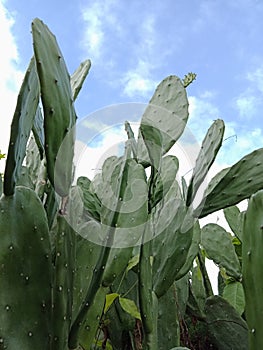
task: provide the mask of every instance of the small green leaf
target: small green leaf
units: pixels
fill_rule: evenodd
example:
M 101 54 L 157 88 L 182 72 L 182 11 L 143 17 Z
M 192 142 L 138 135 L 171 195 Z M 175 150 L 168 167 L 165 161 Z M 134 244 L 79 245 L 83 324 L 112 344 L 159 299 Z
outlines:
M 0 149 L 0 160 L 5 158 L 6 154 L 2 154 Z
M 105 305 L 104 310 L 104 314 L 106 313 L 114 301 L 115 299 L 119 297 L 119 294 L 117 293 L 110 293 L 112 294 L 107 294 L 106 297 Z
M 126 269 L 126 273 L 134 267 L 138 265 L 139 261 L 139 254 L 138 254 L 134 256 L 130 259 L 130 260 Z
M 124 311 L 125 311 L 133 317 L 137 319 L 141 320 L 141 316 L 136 305 L 134 301 L 126 298 L 119 297 L 119 300 L 120 304 Z
M 96 341 L 96 349 L 97 347 L 97 346 L 102 348 L 102 346 L 105 346 L 104 341 L 105 340 L 98 340 L 100 341 Z M 110 350 L 114 349 L 112 347 L 112 346 L 108 340 L 107 339 L 106 346 L 107 347 L 103 347 L 103 349 Z
M 237 311 L 240 315 L 242 315 L 244 311 L 245 307 L 245 299 L 243 287 L 241 283 L 239 282 L 234 282 L 226 285 L 223 292 L 223 296 Z

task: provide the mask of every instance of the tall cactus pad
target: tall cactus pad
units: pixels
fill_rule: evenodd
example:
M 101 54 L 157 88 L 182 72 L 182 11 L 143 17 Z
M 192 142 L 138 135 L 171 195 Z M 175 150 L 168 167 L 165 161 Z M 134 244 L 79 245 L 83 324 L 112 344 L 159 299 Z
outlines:
M 75 272 L 75 233 L 64 217 L 64 216 L 58 214 L 57 221 L 56 231 L 55 254 L 54 260 L 55 268 L 55 275 L 53 293 L 53 322 L 54 320 L 53 329 L 54 337 L 53 344 L 57 350 L 63 350 L 67 347 L 69 330 L 72 319 L 73 295 L 73 279 Z
M 7 197 L 3 196 L 0 201 L 0 286 L 0 349 L 5 349 L 9 350 L 18 349 L 28 350 L 37 349 L 49 350 L 51 331 L 51 286 L 52 282 L 51 277 L 51 259 L 48 227 L 46 215 L 41 203 L 36 194 L 32 190 L 18 186 L 14 195 Z
M 115 247 L 111 249 L 103 277 L 103 285 L 107 286 L 111 284 L 115 278 L 125 270 L 127 266 L 133 250 L 133 245 L 138 244 L 141 238 L 142 232 L 147 221 L 148 216 L 147 207 L 147 186 L 144 168 L 133 159 L 127 160 L 123 171 L 120 173 L 121 168 L 117 169 L 115 176 L 122 175 L 122 185 L 120 189 L 121 204 L 119 207 L 119 211 L 115 226 L 114 241 L 113 243 Z M 112 183 L 115 181 L 112 178 Z
M 91 65 L 91 61 L 89 60 L 85 60 L 85 61 L 80 64 L 80 65 L 72 75 L 70 80 L 71 84 L 72 93 L 74 101 L 75 101 L 81 89 L 85 79 L 89 72 Z
M 249 328 L 249 334 L 250 350 L 263 349 L 263 325 L 262 321 L 263 317 L 263 302 L 262 298 L 263 292 L 263 261 L 262 257 L 263 237 L 263 191 L 261 190 L 251 197 L 249 202 L 247 211 L 244 218 L 242 251 L 243 271 L 243 282 L 245 294 L 246 307 L 245 312 L 247 321 Z
M 37 69 L 40 82 L 41 97 L 44 109 L 45 152 L 46 152 L 48 176 L 57 193 L 61 196 L 67 196 L 72 180 L 72 164 L 74 152 L 74 137 L 75 139 L 74 127 L 76 120 L 76 116 L 73 104 L 73 99 L 69 75 L 63 58 L 55 37 L 44 23 L 38 19 L 35 19 L 32 24 L 32 30 L 34 46 L 34 51 L 37 64 Z M 60 156 L 57 157 L 61 146 L 63 147 Z
M 178 301 L 176 295 L 175 285 L 172 285 L 169 289 L 166 294 L 161 297 L 158 301 L 158 350 L 165 350 L 170 349 L 174 346 L 180 346 L 180 329 L 178 315 Z
M 263 156 L 263 148 L 260 148 L 245 156 L 230 168 L 224 169 L 213 178 L 210 182 L 204 197 L 201 203 L 196 209 L 195 214 L 200 218 L 202 218 L 209 214 L 219 210 L 236 204 L 249 197 L 257 191 L 263 188 L 262 178 L 263 166 L 262 158 Z
M 212 125 L 207 132 L 202 144 L 201 149 L 198 155 L 191 180 L 189 185 L 186 204 L 189 206 L 193 200 L 199 188 L 206 176 L 210 168 L 213 163 L 222 143 L 225 128 L 223 120 L 217 119 Z
M 4 194 L 8 196 L 14 193 L 16 182 L 19 176 L 24 158 L 26 154 L 26 147 L 30 132 L 33 126 L 34 118 L 35 117 L 39 101 L 39 86 L 34 57 L 31 60 L 18 96 L 17 103 L 11 126 L 11 133 L 7 158 L 4 177 Z
M 236 206 L 232 206 L 227 208 L 226 208 L 223 210 L 225 218 L 228 224 L 232 231 L 238 239 L 242 242 L 242 236 L 243 226 L 242 228 L 243 220 L 243 214 L 245 213 L 240 212 L 239 208 Z
M 166 153 L 180 137 L 184 130 L 188 119 L 188 102 L 186 92 L 182 82 L 177 76 L 169 76 L 162 81 L 158 86 L 145 111 L 142 117 L 138 142 L 138 159 L 143 162 L 149 160 L 146 155 L 147 153 L 145 146 L 147 147 L 150 159 L 153 165 L 158 168 L 159 156 Z

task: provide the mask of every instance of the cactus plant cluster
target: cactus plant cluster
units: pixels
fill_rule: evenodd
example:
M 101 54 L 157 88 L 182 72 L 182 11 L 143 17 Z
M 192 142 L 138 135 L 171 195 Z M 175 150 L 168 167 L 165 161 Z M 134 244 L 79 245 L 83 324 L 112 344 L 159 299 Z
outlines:
M 91 180 L 81 175 L 73 186 L 74 172 L 73 159 L 74 153 L 76 118 L 74 102 L 90 69 L 90 60 L 86 61 L 70 76 L 55 37 L 41 20 L 35 19 L 32 24 L 34 54 L 31 60 L 20 91 L 11 127 L 11 134 L 0 201 L 0 349 L 86 350 L 95 349 L 180 349 L 193 348 L 194 337 L 198 337 L 199 348 L 224 349 L 247 349 L 249 343 L 252 350 L 262 347 L 261 333 L 262 303 L 257 291 L 262 289 L 261 267 L 262 217 L 262 191 L 251 197 L 247 213 L 240 213 L 235 204 L 262 189 L 263 149 L 259 149 L 246 156 L 231 167 L 220 172 L 210 181 L 198 206 L 193 206 L 199 190 L 222 144 L 225 126 L 222 120 L 214 120 L 204 139 L 189 183 L 178 181 L 179 162 L 176 156 L 166 154 L 183 134 L 188 118 L 188 102 L 186 88 L 196 77 L 192 72 L 182 80 L 176 76 L 168 76 L 157 87 L 142 117 L 137 140 L 129 123 L 124 123 L 127 136 L 124 154 L 107 158 L 100 172 Z M 232 232 L 228 232 L 217 224 L 208 224 L 201 228 L 199 219 L 222 208 Z M 212 259 L 219 267 L 219 296 L 214 295 L 205 265 L 206 258 Z

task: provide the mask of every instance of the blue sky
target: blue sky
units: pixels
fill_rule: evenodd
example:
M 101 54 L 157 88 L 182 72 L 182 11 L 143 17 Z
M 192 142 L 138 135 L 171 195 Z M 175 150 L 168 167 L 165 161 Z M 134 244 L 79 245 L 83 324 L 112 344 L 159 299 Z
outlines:
M 86 82 L 76 103 L 76 108 L 79 118 L 83 118 L 97 110 L 110 105 L 128 102 L 147 103 L 159 82 L 168 75 L 175 74 L 182 78 L 190 71 L 197 73 L 197 79 L 188 89 L 190 108 L 189 128 L 200 143 L 213 119 L 222 118 L 226 124 L 225 140 L 217 162 L 218 167 L 232 164 L 247 153 L 255 149 L 263 146 L 263 124 L 262 120 L 263 94 L 263 2 L 259 0 L 237 0 L 233 1 L 213 0 L 168 0 L 162 1 L 144 0 L 95 0 L 91 1 L 77 0 L 72 1 L 0 0 L 0 42 L 1 46 L 0 69 L 1 114 L 0 145 L 1 152 L 6 152 L 10 124 L 20 83 L 32 53 L 32 41 L 30 29 L 32 19 L 38 17 L 44 21 L 56 36 L 71 74 L 85 58 L 91 58 L 92 66 Z M 97 132 L 109 127 L 118 121 L 104 117 L 102 112 L 100 120 L 91 118 L 89 126 Z

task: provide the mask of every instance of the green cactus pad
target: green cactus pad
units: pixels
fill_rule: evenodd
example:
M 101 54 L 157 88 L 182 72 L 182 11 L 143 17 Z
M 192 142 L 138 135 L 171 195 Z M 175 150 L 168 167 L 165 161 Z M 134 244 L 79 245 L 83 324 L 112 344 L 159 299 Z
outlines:
M 209 258 L 211 259 L 218 265 L 225 268 L 228 275 L 233 277 L 237 280 L 241 280 L 241 267 L 232 242 L 231 235 L 222 227 L 216 224 L 207 224 L 202 228 L 201 233 L 201 244 L 204 248 Z
M 236 204 L 249 197 L 257 191 L 263 188 L 262 178 L 263 168 L 263 164 L 262 160 L 263 156 L 263 148 L 260 148 L 247 155 L 231 167 L 223 170 L 212 179 L 202 201 L 195 211 L 195 215 L 201 218 L 209 214 L 219 210 Z
M 232 306 L 225 300 L 219 296 L 213 296 L 208 298 L 205 305 L 206 321 L 208 328 L 210 334 L 214 344 L 218 349 L 231 350 L 246 350 L 250 349 L 248 345 L 248 329 L 245 321 L 238 313 L 233 306 Z M 260 348 L 250 348 L 253 349 L 261 349 Z
M 223 291 L 223 297 L 233 306 L 234 306 L 238 313 L 242 316 L 245 306 L 245 302 L 244 291 L 243 286 L 241 282 L 235 282 L 237 281 L 226 284 Z
M 168 289 L 177 278 L 177 276 L 182 277 L 180 270 L 185 265 L 189 250 L 191 246 L 193 235 L 193 223 L 190 224 L 187 230 L 181 228 L 187 217 L 187 211 L 183 200 L 178 195 L 167 200 L 157 214 L 154 223 L 156 237 L 153 241 L 153 277 L 154 279 L 153 288 L 159 299 Z
M 36 113 L 34 120 L 33 129 L 32 127 L 33 134 L 35 138 L 36 143 L 37 143 L 40 155 L 40 158 L 43 159 L 44 155 L 45 136 L 44 133 L 44 120 L 40 107 L 38 107 Z
M 92 191 L 91 186 L 91 181 L 86 177 L 82 176 L 77 179 L 77 184 L 80 188 L 81 192 L 81 196 L 84 204 L 84 209 L 86 213 L 87 211 L 87 217 L 90 217 L 100 222 L 101 205 L 100 201 L 97 195 Z
M 55 244 L 54 258 L 55 272 L 55 276 L 53 292 L 53 334 L 54 338 L 53 343 L 57 350 L 64 350 L 67 346 L 68 340 L 68 336 L 72 319 L 73 295 L 73 283 L 75 271 L 75 233 L 66 220 L 63 215 L 58 215 L 57 218 Z
M 151 164 L 155 166 L 158 170 L 161 155 L 167 153 L 184 131 L 188 118 L 188 102 L 186 92 L 182 82 L 177 76 L 169 76 L 160 83 L 156 89 L 142 117 L 138 141 L 137 154 L 138 160 L 143 163 L 151 161 Z
M 225 217 L 228 224 L 232 231 L 238 239 L 242 242 L 242 238 L 243 220 L 243 216 L 238 207 L 236 206 L 230 206 L 232 207 L 228 207 L 223 210 L 224 214 Z
M 100 235 L 101 228 L 99 223 L 93 220 L 91 220 L 83 224 L 83 225 L 79 230 L 79 235 L 77 239 L 76 246 L 76 268 L 74 282 L 74 294 L 73 315 L 73 319 L 75 319 L 78 313 L 90 283 L 92 276 L 94 270 L 102 247 L 90 241 L 88 238 L 90 234 L 95 235 Z
M 100 324 L 103 313 L 103 309 L 104 307 L 106 294 L 108 293 L 108 288 L 100 287 L 97 292 L 94 298 L 94 301 L 88 311 L 85 323 L 81 329 L 79 338 L 79 342 L 81 346 L 84 350 L 88 350 L 92 349 Z
M 177 298 L 175 285 L 173 284 L 169 289 L 166 294 L 159 298 L 158 303 L 158 350 L 165 350 L 169 349 L 173 346 L 180 346 L 180 328 L 178 316 L 178 302 Z
M 85 61 L 80 64 L 80 65 L 76 70 L 71 76 L 70 83 L 71 81 L 71 85 L 73 100 L 75 101 L 78 95 L 87 76 L 89 72 L 91 65 L 91 61 L 89 60 L 85 60 Z
M 26 154 L 26 146 L 30 135 L 39 101 L 39 86 L 38 77 L 36 71 L 35 59 L 33 57 L 26 72 L 18 97 L 17 103 L 11 126 L 11 132 L 4 176 L 4 194 L 8 196 L 14 194 L 16 182 L 19 176 L 24 158 Z
M 154 187 L 153 194 L 150 199 L 151 202 L 150 205 L 151 208 L 155 207 L 160 201 L 164 199 L 167 193 L 168 193 L 176 179 L 177 172 L 179 168 L 179 163 L 178 158 L 172 155 L 168 155 L 168 156 L 163 157 L 160 170 L 156 175 L 156 177 L 154 180 Z
M 132 253 L 133 247 L 135 245 L 141 240 L 143 230 L 148 218 L 148 198 L 146 178 L 144 168 L 134 160 L 130 159 L 126 164 L 122 176 L 122 182 L 123 184 L 120 190 L 121 204 L 119 207 L 119 212 L 116 224 L 113 244 L 105 270 L 103 277 L 103 285 L 107 286 L 112 283 L 114 279 L 126 269 Z M 119 176 L 119 172 L 117 171 L 114 176 Z M 102 216 L 105 209 L 102 207 Z M 111 186 L 115 181 L 113 178 Z
M 1 283 L 0 294 L 0 349 L 17 349 L 30 350 L 39 348 L 49 350 L 51 338 L 51 290 L 52 282 L 51 259 L 51 253 L 47 220 L 45 212 L 41 203 L 35 192 L 27 188 L 18 186 L 13 196 L 3 196 L 0 200 L 0 237 L 1 241 L 0 252 L 0 279 Z
M 223 137 L 225 128 L 223 120 L 217 119 L 208 130 L 206 135 L 204 139 L 199 153 L 196 162 L 191 179 L 189 185 L 187 195 L 186 205 L 189 206 L 192 202 L 199 188 L 206 176 L 210 168 L 213 163 L 218 152 L 222 144 Z
M 245 295 L 245 303 L 246 301 L 245 313 L 249 329 L 249 339 L 250 349 L 254 350 L 263 348 L 263 339 L 262 335 L 263 329 L 263 325 L 262 321 L 263 317 L 263 302 L 262 298 L 263 290 L 263 261 L 262 257 L 263 237 L 263 191 L 261 190 L 252 196 L 249 202 L 246 214 L 244 218 L 242 251 L 242 259 L 243 283 Z
M 176 274 L 176 279 L 179 280 L 183 277 L 190 271 L 192 266 L 193 266 L 194 259 L 197 257 L 199 249 L 199 245 L 201 240 L 201 231 L 200 226 L 198 221 L 194 224 L 193 230 L 193 234 L 192 241 L 190 247 L 188 251 L 186 260 L 184 264 L 180 269 L 177 275 Z
M 73 104 L 73 99 L 70 82 L 70 78 L 61 52 L 59 48 L 55 37 L 44 23 L 38 19 L 35 19 L 32 24 L 33 44 L 40 84 L 41 96 L 44 112 L 45 151 L 47 160 L 47 169 L 49 178 L 57 193 L 61 196 L 67 196 L 72 180 L 72 164 L 74 152 L 74 139 L 75 137 L 74 128 L 76 121 L 76 115 Z M 61 153 L 58 155 L 59 149 Z

